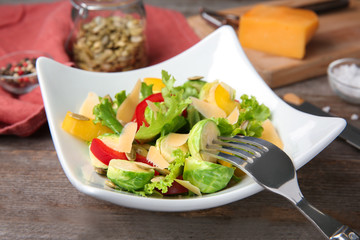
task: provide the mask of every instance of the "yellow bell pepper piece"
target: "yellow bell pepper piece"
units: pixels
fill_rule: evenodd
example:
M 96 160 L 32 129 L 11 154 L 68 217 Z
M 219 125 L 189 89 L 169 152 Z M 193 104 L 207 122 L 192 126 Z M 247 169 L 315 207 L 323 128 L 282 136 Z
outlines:
M 160 78 L 144 78 L 144 83 L 148 85 L 148 86 L 152 84 L 153 84 L 152 90 L 154 93 L 161 92 L 161 89 L 166 86 L 165 85 Z
M 215 90 L 215 100 L 217 105 L 226 112 L 227 115 L 229 115 L 234 109 L 237 105 L 236 101 L 234 101 L 231 97 L 229 92 L 223 87 L 219 84 L 218 85 Z
M 78 117 L 74 117 L 73 113 L 69 112 L 68 111 L 62 123 L 62 128 L 67 132 L 83 140 L 87 141 L 91 141 L 92 139 L 97 137 L 106 133 L 112 133 L 113 131 L 107 127 L 100 124 L 100 123 L 95 124 L 94 125 L 93 120 L 85 118 L 84 116 L 84 119 L 79 119 Z

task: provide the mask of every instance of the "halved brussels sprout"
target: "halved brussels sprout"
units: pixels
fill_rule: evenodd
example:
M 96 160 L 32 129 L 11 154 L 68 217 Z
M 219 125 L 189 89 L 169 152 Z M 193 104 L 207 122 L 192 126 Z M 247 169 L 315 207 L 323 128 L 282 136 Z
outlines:
M 118 186 L 129 191 L 138 190 L 144 188 L 145 184 L 149 183 L 151 179 L 154 175 L 154 170 L 148 168 L 146 164 L 144 164 L 144 168 L 140 167 L 142 163 L 137 163 L 126 160 L 114 159 L 110 161 L 107 172 L 107 176 L 109 180 L 110 180 Z
M 172 152 L 178 149 L 182 150 L 185 154 L 189 151 L 186 139 L 188 137 L 184 134 L 171 133 L 167 135 L 159 138 L 158 138 L 156 142 L 156 147 L 160 152 L 164 159 L 170 163 L 175 159 L 172 155 Z M 179 144 L 173 144 L 173 141 L 168 140 L 174 137 L 179 137 L 181 141 Z
M 210 156 L 206 154 L 202 154 L 201 151 L 206 149 L 208 144 L 214 144 L 212 143 L 220 134 L 220 132 L 216 124 L 213 120 L 209 119 L 203 119 L 194 125 L 189 134 L 188 145 L 191 156 L 192 156 L 199 159 L 206 160 L 204 161 L 216 162 L 216 158 Z M 217 150 L 212 153 L 217 154 Z M 207 150 L 211 152 L 213 150 Z
M 220 190 L 226 187 L 232 177 L 234 172 L 233 168 L 214 163 L 201 160 L 193 157 L 186 158 L 183 175 L 183 179 L 188 181 L 195 186 L 199 188 L 202 193 L 212 193 Z

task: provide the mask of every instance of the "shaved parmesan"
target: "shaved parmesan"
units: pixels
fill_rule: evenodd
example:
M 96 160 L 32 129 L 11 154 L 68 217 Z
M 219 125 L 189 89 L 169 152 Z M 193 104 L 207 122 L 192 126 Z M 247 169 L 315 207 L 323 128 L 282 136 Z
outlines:
M 226 115 L 225 111 L 218 107 L 217 105 L 211 104 L 202 100 L 192 97 L 189 98 L 192 100 L 192 103 L 196 110 L 200 112 L 204 117 L 209 118 L 213 117 L 216 118 L 220 118 L 218 117 L 225 118 L 226 116 Z
M 170 133 L 167 137 L 167 144 L 171 145 L 172 146 L 177 147 L 181 146 L 185 144 L 189 136 L 189 134 Z
M 190 191 L 194 193 L 199 196 L 201 196 L 202 195 L 200 189 L 192 184 L 188 181 L 185 180 L 175 179 L 176 183 L 177 182 L 181 185 L 186 188 Z
M 95 117 L 93 113 L 93 109 L 96 105 L 100 103 L 99 98 L 97 94 L 93 92 L 89 92 L 86 99 L 84 101 L 79 111 L 79 114 L 87 117 L 91 119 L 95 119 Z
M 119 144 L 117 148 L 116 149 L 120 152 L 130 153 L 132 148 L 132 144 L 134 140 L 137 129 L 137 123 L 133 122 L 128 122 L 124 127 L 119 137 Z
M 238 120 L 239 116 L 240 112 L 239 114 L 239 110 L 236 106 L 232 112 L 231 112 L 227 118 L 227 119 L 230 124 L 235 124 Z
M 154 113 L 154 116 L 156 120 L 157 113 L 159 110 L 159 108 L 152 102 L 148 100 L 146 100 L 146 102 L 148 106 Z
M 155 168 L 147 164 L 140 162 L 134 162 L 134 164 L 141 168 L 145 170 L 153 169 Z
M 169 167 L 169 163 L 164 159 L 160 152 L 156 147 L 152 146 L 150 148 L 147 156 L 147 160 L 154 164 L 155 165 L 160 168 L 167 168 Z
M 165 179 L 165 177 L 163 176 L 156 176 L 152 178 L 151 181 L 152 182 L 159 182 Z
M 127 123 L 131 121 L 133 116 L 135 112 L 136 107 L 140 101 L 139 95 L 140 97 L 141 82 L 142 81 L 138 80 L 134 87 L 132 91 L 123 102 L 120 106 L 117 111 L 116 118 L 121 122 Z
M 133 162 L 136 164 L 141 168 L 145 169 L 146 170 L 153 169 L 157 171 L 161 174 L 163 175 L 167 175 L 170 174 L 170 171 L 166 169 L 161 168 L 154 166 L 156 167 L 151 166 L 148 164 L 143 163 L 139 162 Z
M 148 169 L 142 166 L 147 164 L 143 163 L 141 163 L 129 161 L 127 160 L 114 159 L 110 161 L 109 166 L 109 167 L 111 166 L 117 169 L 124 170 L 124 171 L 143 172 L 147 172 L 152 168 Z
M 137 128 L 137 124 L 134 122 L 129 122 L 131 123 L 126 124 L 123 129 L 121 134 L 117 137 L 118 136 L 110 137 L 105 137 L 101 139 L 102 142 L 109 147 L 119 152 L 121 152 L 130 153 L 132 148 L 132 143 L 133 143 Z
M 207 98 L 205 100 L 211 104 L 216 105 L 217 105 L 216 103 L 215 92 L 217 88 L 219 85 L 218 81 L 216 81 L 214 83 L 216 82 L 216 84 L 215 84 L 209 89 L 209 93 Z

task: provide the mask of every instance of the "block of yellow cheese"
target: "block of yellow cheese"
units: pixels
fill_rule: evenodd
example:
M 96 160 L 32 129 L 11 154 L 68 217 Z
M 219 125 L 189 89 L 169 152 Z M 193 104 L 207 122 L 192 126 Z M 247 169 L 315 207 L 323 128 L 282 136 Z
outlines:
M 305 56 L 306 45 L 315 33 L 319 25 L 319 21 L 317 15 L 313 11 L 302 9 L 298 9 L 282 6 L 256 5 L 241 17 L 238 34 L 242 46 L 248 48 L 257 50 L 276 55 L 301 59 Z

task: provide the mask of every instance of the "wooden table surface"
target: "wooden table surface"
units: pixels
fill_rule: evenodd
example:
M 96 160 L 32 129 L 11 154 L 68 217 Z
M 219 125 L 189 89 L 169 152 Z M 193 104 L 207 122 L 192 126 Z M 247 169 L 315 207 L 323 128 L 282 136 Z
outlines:
M 47 125 L 30 137 L 0 136 L 0 239 L 168 239 L 277 239 L 324 239 L 319 233 L 287 200 L 270 192 L 264 191 L 240 201 L 216 208 L 198 211 L 174 213 L 152 212 L 126 208 L 92 198 L 77 191 L 67 179 L 59 163 Z M 305 197 L 316 207 L 345 224 L 360 232 L 360 151 L 337 138 L 317 156 L 298 171 L 299 184 Z M 330 106 L 332 113 L 344 118 L 354 125 L 360 128 L 360 120 L 350 120 L 350 116 L 355 113 L 359 115 L 360 105 L 347 104 L 332 93 L 325 76 L 273 90 L 280 96 L 291 91 L 320 107 Z M 214 7 L 220 7 L 219 2 L 209 1 Z M 168 5 L 175 9 L 177 5 Z M 172 4 L 180 4 L 178 0 Z

